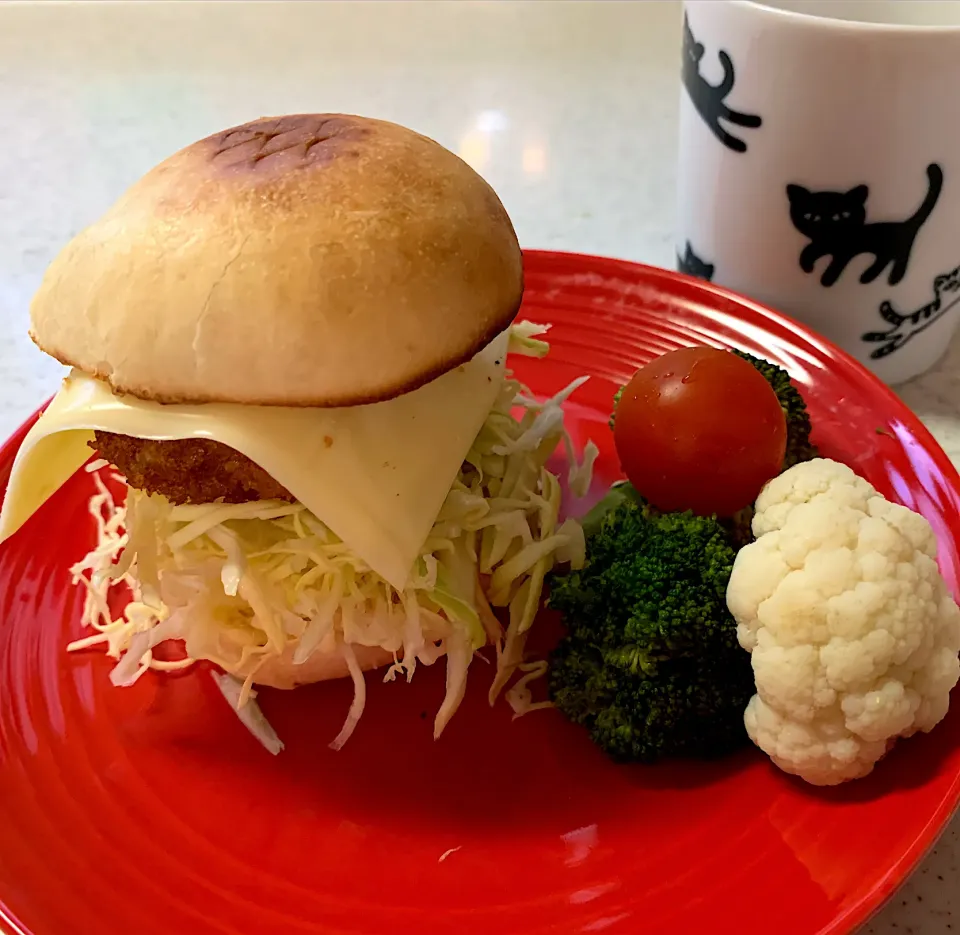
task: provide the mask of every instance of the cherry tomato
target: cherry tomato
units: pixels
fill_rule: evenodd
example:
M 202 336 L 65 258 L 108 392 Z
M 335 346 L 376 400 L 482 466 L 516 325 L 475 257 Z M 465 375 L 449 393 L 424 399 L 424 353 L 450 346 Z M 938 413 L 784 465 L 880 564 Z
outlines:
M 771 386 L 751 364 L 730 352 L 706 347 L 690 347 L 665 354 L 637 371 L 625 388 L 615 412 L 614 440 L 624 473 L 639 493 L 663 512 L 690 510 L 700 515 L 728 516 L 753 503 L 765 483 L 781 471 L 786 445 L 785 414 Z

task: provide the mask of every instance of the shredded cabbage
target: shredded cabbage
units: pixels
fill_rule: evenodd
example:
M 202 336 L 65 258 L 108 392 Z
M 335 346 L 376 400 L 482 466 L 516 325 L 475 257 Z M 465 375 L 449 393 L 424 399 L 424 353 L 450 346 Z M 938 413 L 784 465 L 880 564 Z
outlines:
M 497 648 L 496 674 L 488 695 L 491 705 L 524 661 L 524 644 L 539 607 L 545 576 L 557 562 L 582 567 L 585 538 L 577 521 L 559 522 L 560 483 L 544 466 L 562 440 L 571 451 L 560 404 L 587 378 L 577 379 L 553 398 L 539 403 L 509 373 L 443 504 L 405 588 L 399 592 L 373 571 L 303 504 L 275 501 L 174 505 L 161 496 L 129 488 L 125 505 L 117 505 L 100 474 L 107 466 L 98 462 L 91 472 L 97 486 L 88 506 L 97 526 L 97 545 L 71 569 L 75 582 L 86 588 L 83 621 L 97 633 L 69 644 L 72 651 L 100 643 L 118 661 L 110 676 L 115 685 L 130 685 L 147 671 L 183 668 L 200 659 L 210 660 L 226 673 L 217 683 L 253 734 L 274 753 L 283 747 L 253 701 L 257 669 L 273 659 L 302 664 L 317 652 L 342 654 L 354 686 L 354 699 L 342 730 L 330 745 L 338 750 L 349 738 L 364 711 L 366 683 L 353 647 L 379 647 L 394 656 L 383 679 L 412 678 L 418 663 L 429 665 L 446 655 L 446 694 L 434 720 L 434 737 L 438 737 L 464 698 L 468 668 L 477 650 L 490 642 Z M 543 327 L 521 323 L 512 329 L 512 344 L 539 357 Z M 582 463 L 570 460 L 570 488 L 586 491 L 595 453 L 589 446 Z M 173 661 L 155 658 L 154 649 L 169 640 L 183 643 L 187 657 Z M 132 598 L 118 617 L 111 612 L 108 597 L 114 587 L 127 587 Z M 510 700 L 530 696 L 523 678 Z
M 212 677 L 225 698 L 237 712 L 241 721 L 269 752 L 275 755 L 283 750 L 283 744 L 255 701 L 256 693 L 252 691 L 242 705 L 240 701 L 243 685 L 236 677 L 225 673 L 211 672 Z
M 547 660 L 539 660 L 534 662 L 524 663 L 519 668 L 523 674 L 506 693 L 505 697 L 514 713 L 514 719 L 528 713 L 537 710 L 553 707 L 553 703 L 549 701 L 533 702 L 533 698 L 530 683 L 546 675 L 548 668 Z
M 511 329 L 508 349 L 508 353 L 512 353 L 540 358 L 544 357 L 549 351 L 549 343 L 539 338 L 550 330 L 550 324 L 539 324 L 527 321 L 514 323 Z

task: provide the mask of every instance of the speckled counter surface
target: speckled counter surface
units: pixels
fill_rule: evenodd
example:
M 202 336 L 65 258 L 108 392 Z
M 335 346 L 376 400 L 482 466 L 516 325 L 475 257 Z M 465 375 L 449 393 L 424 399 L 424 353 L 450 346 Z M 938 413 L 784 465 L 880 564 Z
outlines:
M 381 116 L 415 127 L 460 153 L 487 177 L 502 196 L 525 246 L 585 251 L 671 266 L 680 9 L 673 3 L 461 3 L 200 4 L 0 5 L 0 231 L 0 435 L 7 437 L 56 386 L 62 369 L 35 350 L 25 335 L 28 301 L 47 263 L 72 234 L 99 214 L 127 185 L 169 152 L 220 128 L 269 113 L 339 110 Z M 958 826 L 955 822 L 918 872 L 864 932 L 879 935 L 945 935 L 960 924 Z M 960 458 L 960 343 L 955 343 L 936 370 L 900 390 L 954 459 Z

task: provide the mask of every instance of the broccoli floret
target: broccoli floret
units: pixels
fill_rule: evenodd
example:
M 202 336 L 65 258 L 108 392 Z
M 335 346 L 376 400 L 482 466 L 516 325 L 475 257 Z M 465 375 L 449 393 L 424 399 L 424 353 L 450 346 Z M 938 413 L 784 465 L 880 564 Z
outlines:
M 553 654 L 549 679 L 551 699 L 569 719 L 588 728 L 594 741 L 615 760 L 652 762 L 662 757 L 714 757 L 747 742 L 742 713 L 755 688 L 749 656 L 738 646 L 735 624 L 726 606 L 725 593 L 736 551 L 716 519 L 676 513 L 662 514 L 650 509 L 623 484 L 593 514 L 587 528 L 587 563 L 582 570 L 553 577 L 549 602 L 562 616 L 567 632 Z
M 752 504 L 741 509 L 731 517 L 718 518 L 718 522 L 725 530 L 732 545 L 737 551 L 754 540 L 752 529 L 752 523 L 755 513 L 755 508 Z
M 786 370 L 763 359 L 756 357 L 736 349 L 733 353 L 750 363 L 761 373 L 774 390 L 785 414 L 787 434 L 785 456 L 782 470 L 786 470 L 798 463 L 815 459 L 820 455 L 811 441 L 811 423 L 805 402 Z M 733 517 L 721 521 L 735 546 L 739 549 L 754 540 L 751 527 L 755 511 L 752 504 L 740 511 Z
M 585 536 L 589 537 L 598 532 L 606 518 L 613 511 L 622 503 L 631 502 L 640 506 L 646 515 L 651 515 L 656 511 L 636 490 L 629 481 L 618 481 L 613 484 L 605 496 L 589 511 L 580 520 L 580 524 L 584 532 Z
M 616 409 L 619 403 L 625 388 L 625 386 L 620 386 L 616 392 L 613 399 L 613 404 L 608 422 L 609 427 L 612 431 L 614 427 Z
M 786 370 L 776 365 L 742 351 L 735 350 L 731 352 L 747 361 L 761 373 L 773 389 L 785 414 L 787 431 L 787 442 L 783 470 L 787 469 L 798 463 L 815 459 L 819 455 L 816 449 L 811 443 L 811 423 L 805 402 Z

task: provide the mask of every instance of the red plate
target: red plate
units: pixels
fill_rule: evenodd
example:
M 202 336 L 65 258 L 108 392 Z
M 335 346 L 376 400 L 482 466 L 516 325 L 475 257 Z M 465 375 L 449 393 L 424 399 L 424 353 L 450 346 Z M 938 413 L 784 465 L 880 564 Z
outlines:
M 878 907 L 923 855 L 951 815 L 960 793 L 960 715 L 954 710 L 934 734 L 905 742 L 865 781 L 821 792 L 785 777 L 752 749 L 718 765 L 613 766 L 592 746 L 584 733 L 550 710 L 512 721 L 506 705 L 485 706 L 490 671 L 474 663 L 467 700 L 439 742 L 431 741 L 431 715 L 443 695 L 443 667 L 418 671 L 412 685 L 371 680 L 365 718 L 342 753 L 328 750 L 351 699 L 346 682 L 261 695 L 262 706 L 288 747 L 277 759 L 262 750 L 230 712 L 205 672 L 145 677 L 130 689 L 111 688 L 108 661 L 95 651 L 67 656 L 63 647 L 79 634 L 79 594 L 69 586 L 66 568 L 90 545 L 89 477 L 77 475 L 0 553 L 0 916 L 11 933 L 121 935 L 161 933 L 424 933 L 501 935 L 587 932 L 681 935 L 694 932 L 795 935 L 847 933 Z M 598 479 L 608 483 L 618 470 L 606 421 L 615 385 L 654 354 L 692 342 L 734 345 L 784 364 L 804 388 L 823 452 L 850 463 L 881 490 L 929 517 L 939 535 L 942 566 L 953 588 L 958 578 L 958 474 L 921 424 L 888 390 L 838 350 L 753 303 L 677 274 L 612 260 L 530 251 L 524 316 L 553 324 L 549 359 L 518 362 L 519 374 L 539 392 L 551 392 L 585 371 L 593 377 L 568 408 L 576 442 L 593 438 L 602 450 Z M 0 482 L 5 482 L 22 430 L 0 453 Z

